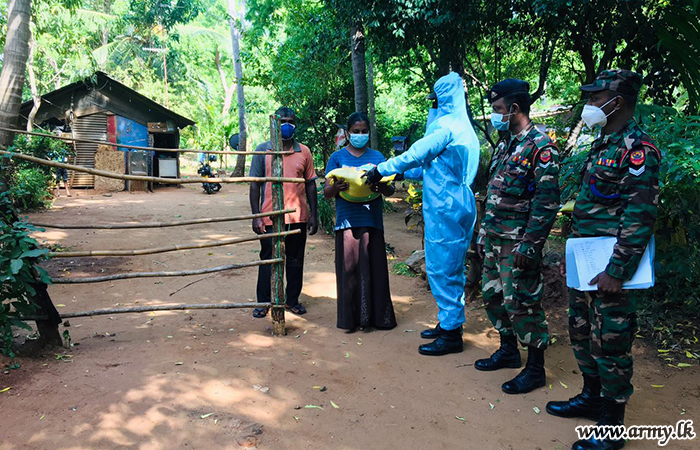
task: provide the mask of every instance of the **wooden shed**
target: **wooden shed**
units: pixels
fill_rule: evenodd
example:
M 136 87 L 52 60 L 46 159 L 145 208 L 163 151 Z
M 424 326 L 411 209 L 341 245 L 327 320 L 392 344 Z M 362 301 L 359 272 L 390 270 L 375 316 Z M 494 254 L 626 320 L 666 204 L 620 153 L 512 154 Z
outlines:
M 74 138 L 107 141 L 119 144 L 164 148 L 179 148 L 180 130 L 196 123 L 170 110 L 101 72 L 97 72 L 92 76 L 41 96 L 41 103 L 33 121 L 36 125 L 53 130 L 60 129 Z M 179 159 L 174 152 L 144 152 L 131 149 L 113 147 L 124 153 L 124 173 L 145 174 L 156 176 L 179 177 Z M 76 159 L 69 163 L 94 168 L 98 144 L 79 143 L 75 143 Z M 94 176 L 82 173 L 70 174 L 73 187 L 95 187 Z M 29 101 L 22 104 L 20 114 L 20 128 L 25 127 L 34 102 Z

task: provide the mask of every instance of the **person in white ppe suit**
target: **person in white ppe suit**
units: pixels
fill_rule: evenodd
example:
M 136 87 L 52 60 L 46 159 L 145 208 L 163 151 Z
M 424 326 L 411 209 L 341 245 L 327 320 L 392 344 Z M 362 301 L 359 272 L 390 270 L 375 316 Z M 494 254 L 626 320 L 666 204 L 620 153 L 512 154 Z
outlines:
M 425 136 L 413 144 L 405 153 L 381 163 L 365 174 L 368 184 L 378 183 L 381 177 L 396 174 L 403 174 L 405 178 L 423 180 L 423 208 L 425 234 L 426 272 L 439 309 L 438 316 L 439 323 L 435 328 L 423 331 L 421 337 L 435 341 L 419 346 L 419 353 L 426 355 L 441 355 L 463 351 L 462 326 L 465 320 L 464 305 L 464 291 L 465 285 L 464 262 L 473 231 L 476 215 L 475 198 L 470 188 L 479 166 L 480 145 L 467 114 L 464 84 L 460 76 L 453 72 L 437 80 L 434 89 L 437 99 L 437 113 L 430 112 L 434 118 L 428 125 Z

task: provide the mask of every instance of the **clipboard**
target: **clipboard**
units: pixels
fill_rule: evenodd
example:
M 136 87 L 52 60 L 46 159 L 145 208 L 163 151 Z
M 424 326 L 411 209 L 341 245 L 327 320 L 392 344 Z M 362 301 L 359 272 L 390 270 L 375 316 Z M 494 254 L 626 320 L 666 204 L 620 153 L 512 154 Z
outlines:
M 566 269 L 567 287 L 585 292 L 597 290 L 597 285 L 591 285 L 587 284 L 598 274 L 604 271 L 608 264 L 617 241 L 617 237 L 590 237 L 586 238 L 569 238 L 566 243 Z M 643 254 L 636 271 L 632 278 L 623 283 L 623 289 L 629 290 L 634 289 L 647 289 L 653 287 L 655 282 L 654 266 L 655 246 L 655 240 L 652 236 Z

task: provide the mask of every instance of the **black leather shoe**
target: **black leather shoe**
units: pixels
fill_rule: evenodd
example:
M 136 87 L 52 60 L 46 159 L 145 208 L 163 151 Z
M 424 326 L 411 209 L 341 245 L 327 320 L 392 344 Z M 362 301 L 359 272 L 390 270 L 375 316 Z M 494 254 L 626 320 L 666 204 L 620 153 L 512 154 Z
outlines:
M 421 338 L 428 339 L 436 339 L 445 331 L 440 327 L 440 323 L 438 323 L 435 327 L 431 329 L 424 330 L 420 333 Z
M 615 402 L 615 400 L 607 398 L 603 398 L 602 403 L 602 407 L 599 421 L 597 423 L 598 426 L 620 426 L 624 424 L 625 404 Z M 617 450 L 622 449 L 625 445 L 625 439 L 609 439 L 611 438 L 601 439 L 592 438 L 590 439 L 580 440 L 574 443 L 571 450 Z
M 526 366 L 515 378 L 503 384 L 502 389 L 505 393 L 512 394 L 522 394 L 530 392 L 535 389 L 545 386 L 546 382 L 544 363 L 544 349 L 539 349 L 528 346 L 528 358 Z
M 438 356 L 454 353 L 458 353 L 463 351 L 462 330 L 461 325 L 458 329 L 452 330 L 443 330 L 439 337 L 433 342 L 419 346 L 419 353 L 423 355 Z
M 601 387 L 600 378 L 587 375 L 583 375 L 584 383 L 582 392 L 567 401 L 551 401 L 547 403 L 546 410 L 549 414 L 560 417 L 567 418 L 586 418 L 595 421 L 599 420 L 602 406 L 602 398 L 600 397 Z
M 514 335 L 508 335 L 508 336 L 501 334 L 500 337 L 501 341 L 500 348 L 488 358 L 477 360 L 474 365 L 477 370 L 484 371 L 492 371 L 504 368 L 520 368 L 522 363 L 520 354 L 518 347 L 517 337 Z

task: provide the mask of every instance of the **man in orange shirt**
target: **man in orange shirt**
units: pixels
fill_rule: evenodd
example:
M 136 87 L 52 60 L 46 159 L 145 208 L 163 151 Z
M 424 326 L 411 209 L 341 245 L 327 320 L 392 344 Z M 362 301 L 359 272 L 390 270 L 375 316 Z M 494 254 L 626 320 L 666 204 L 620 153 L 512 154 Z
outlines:
M 286 266 L 287 285 L 286 290 L 286 307 L 292 312 L 300 315 L 306 313 L 304 306 L 299 302 L 303 281 L 303 266 L 307 232 L 312 236 L 318 231 L 317 206 L 316 175 L 313 165 L 313 158 L 308 147 L 298 142 L 294 138 L 296 123 L 296 116 L 293 110 L 284 106 L 275 112 L 281 119 L 281 132 L 283 151 L 293 151 L 293 154 L 283 156 L 283 177 L 304 178 L 306 183 L 284 183 L 284 209 L 296 209 L 296 211 L 285 215 L 286 230 L 302 229 L 300 234 L 290 235 L 285 238 Z M 271 187 L 271 183 L 260 183 L 252 182 L 250 189 L 250 200 L 252 213 L 269 212 L 280 209 L 273 206 Z M 257 303 L 271 303 L 271 265 L 261 265 L 259 269 L 257 288 Z M 271 177 L 272 155 L 255 155 L 251 161 L 250 177 Z M 257 234 L 272 233 L 272 222 L 269 217 L 253 219 L 252 228 Z M 273 239 L 260 240 L 261 246 L 260 259 L 272 259 Z M 254 309 L 253 316 L 260 319 L 268 314 L 269 307 Z M 256 152 L 263 152 L 272 150 L 270 141 L 258 145 Z

